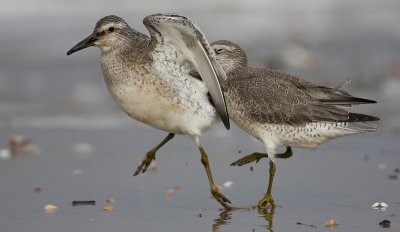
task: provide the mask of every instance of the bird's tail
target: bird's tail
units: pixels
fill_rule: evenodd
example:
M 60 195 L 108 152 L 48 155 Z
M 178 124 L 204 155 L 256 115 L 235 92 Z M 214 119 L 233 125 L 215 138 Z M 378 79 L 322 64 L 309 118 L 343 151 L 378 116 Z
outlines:
M 379 127 L 378 126 L 378 125 L 371 123 L 367 121 L 363 122 L 349 122 L 345 128 L 344 129 L 350 130 L 358 132 L 377 132 Z

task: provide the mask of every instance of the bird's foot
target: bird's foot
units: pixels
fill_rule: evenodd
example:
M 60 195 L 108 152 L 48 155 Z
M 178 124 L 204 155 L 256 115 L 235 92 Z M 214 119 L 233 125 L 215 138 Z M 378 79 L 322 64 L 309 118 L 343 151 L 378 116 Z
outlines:
M 140 173 L 145 173 L 153 160 L 155 160 L 156 152 L 156 151 L 152 149 L 153 150 L 148 151 L 138 167 L 137 168 L 133 175 L 135 176 L 139 174 Z
M 267 158 L 268 156 L 268 155 L 264 153 L 260 153 L 256 152 L 241 158 L 238 160 L 232 163 L 231 166 L 242 166 L 250 163 L 255 161 L 257 163 L 263 158 Z
M 274 200 L 271 194 L 267 194 L 258 202 L 258 206 L 260 209 L 264 209 L 266 208 L 268 204 L 270 204 L 273 210 L 276 206 Z
M 268 154 L 264 153 L 254 152 L 256 153 L 253 153 L 243 157 L 236 161 L 231 164 L 231 166 L 242 166 L 251 163 L 255 161 L 257 164 L 261 159 L 266 158 L 268 158 Z M 293 155 L 291 147 L 286 147 L 286 151 L 284 153 L 280 153 L 275 155 L 275 158 L 284 159 L 290 158 Z
M 211 191 L 211 193 L 216 200 L 226 209 L 230 210 L 233 208 L 228 204 L 231 204 L 231 201 L 221 193 L 220 188 L 216 186 L 212 186 Z

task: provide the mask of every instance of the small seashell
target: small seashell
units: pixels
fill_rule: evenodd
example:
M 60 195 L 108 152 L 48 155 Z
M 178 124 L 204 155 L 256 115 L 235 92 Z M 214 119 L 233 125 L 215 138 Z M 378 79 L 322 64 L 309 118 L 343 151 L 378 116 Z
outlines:
M 104 207 L 103 206 L 103 211 L 110 212 L 114 212 L 115 210 L 115 208 L 113 206 L 109 205 Z
M 48 204 L 44 206 L 43 209 L 46 213 L 54 213 L 58 208 L 57 206 L 50 204 Z
M 230 189 L 233 185 L 233 182 L 231 181 L 225 181 L 227 182 L 223 183 L 223 186 L 228 189 L 229 187 Z
M 328 220 L 324 223 L 325 228 L 326 227 L 336 227 L 341 224 L 337 221 L 339 220 L 331 219 L 330 219 Z
M 175 190 L 180 190 L 182 187 L 182 185 L 178 184 L 175 186 Z
M 385 211 L 389 206 L 387 203 L 383 202 L 376 202 L 370 206 L 374 209 L 376 209 L 381 211 Z

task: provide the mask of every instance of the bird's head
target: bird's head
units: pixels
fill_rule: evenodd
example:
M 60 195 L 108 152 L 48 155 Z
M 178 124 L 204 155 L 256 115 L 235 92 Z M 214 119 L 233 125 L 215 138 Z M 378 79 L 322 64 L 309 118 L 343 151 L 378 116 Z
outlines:
M 119 17 L 114 15 L 110 15 L 102 18 L 98 21 L 94 29 L 93 33 L 77 44 L 67 52 L 67 56 L 68 55 L 88 47 L 93 46 L 99 47 L 101 49 L 102 53 L 106 53 L 118 47 L 123 45 L 130 38 L 130 34 L 132 30 L 129 26 L 123 19 Z
M 230 41 L 224 40 L 220 40 L 211 44 L 211 46 L 214 50 L 216 54 L 216 59 L 223 69 L 227 74 L 239 68 L 243 67 L 247 65 L 247 57 L 245 53 L 242 48 L 238 45 Z

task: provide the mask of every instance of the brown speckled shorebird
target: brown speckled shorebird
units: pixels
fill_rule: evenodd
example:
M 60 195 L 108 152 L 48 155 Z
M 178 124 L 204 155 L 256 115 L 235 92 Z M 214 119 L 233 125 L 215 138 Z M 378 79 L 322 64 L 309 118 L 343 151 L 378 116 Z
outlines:
M 350 106 L 356 104 L 376 103 L 375 101 L 354 97 L 340 89 L 342 85 L 335 88 L 317 85 L 289 74 L 275 70 L 248 67 L 246 53 L 237 45 L 229 41 L 222 40 L 211 44 L 217 55 L 217 60 L 226 73 L 227 80 L 221 82 L 224 92 L 230 117 L 238 126 L 264 143 L 266 147 L 267 153 L 253 153 L 231 164 L 241 166 L 268 157 L 270 161 L 270 174 L 267 192 L 257 205 L 262 209 L 269 205 L 276 207 L 271 193 L 273 180 L 276 168 L 273 158 L 289 158 L 292 154 L 291 146 L 306 148 L 312 148 L 327 141 L 338 137 L 357 133 L 377 131 L 377 126 L 368 122 L 380 120 L 375 117 L 363 114 L 351 113 L 336 106 Z M 276 150 L 277 146 L 285 146 L 287 150 L 282 154 L 277 154 Z
M 112 97 L 121 109 L 131 117 L 150 126 L 169 132 L 168 136 L 163 141 L 148 152 L 134 174 L 135 175 L 146 171 L 151 162 L 155 157 L 157 150 L 170 140 L 177 134 L 189 135 L 193 138 L 201 153 L 201 159 L 207 174 L 212 194 L 220 204 L 229 209 L 230 201 L 220 191 L 214 183 L 209 164 L 208 157 L 201 144 L 200 137 L 213 123 L 219 116 L 229 130 L 229 120 L 222 91 L 219 84 L 219 79 L 226 79 L 225 74 L 215 59 L 215 53 L 200 30 L 188 19 L 182 16 L 170 14 L 156 14 L 145 17 L 143 21 L 150 33 L 151 38 L 131 28 L 122 18 L 112 15 L 101 18 L 97 23 L 92 34 L 68 51 L 67 55 L 91 46 L 99 47 L 101 51 L 101 66 L 107 88 Z M 199 73 L 201 78 L 192 75 L 192 73 Z

